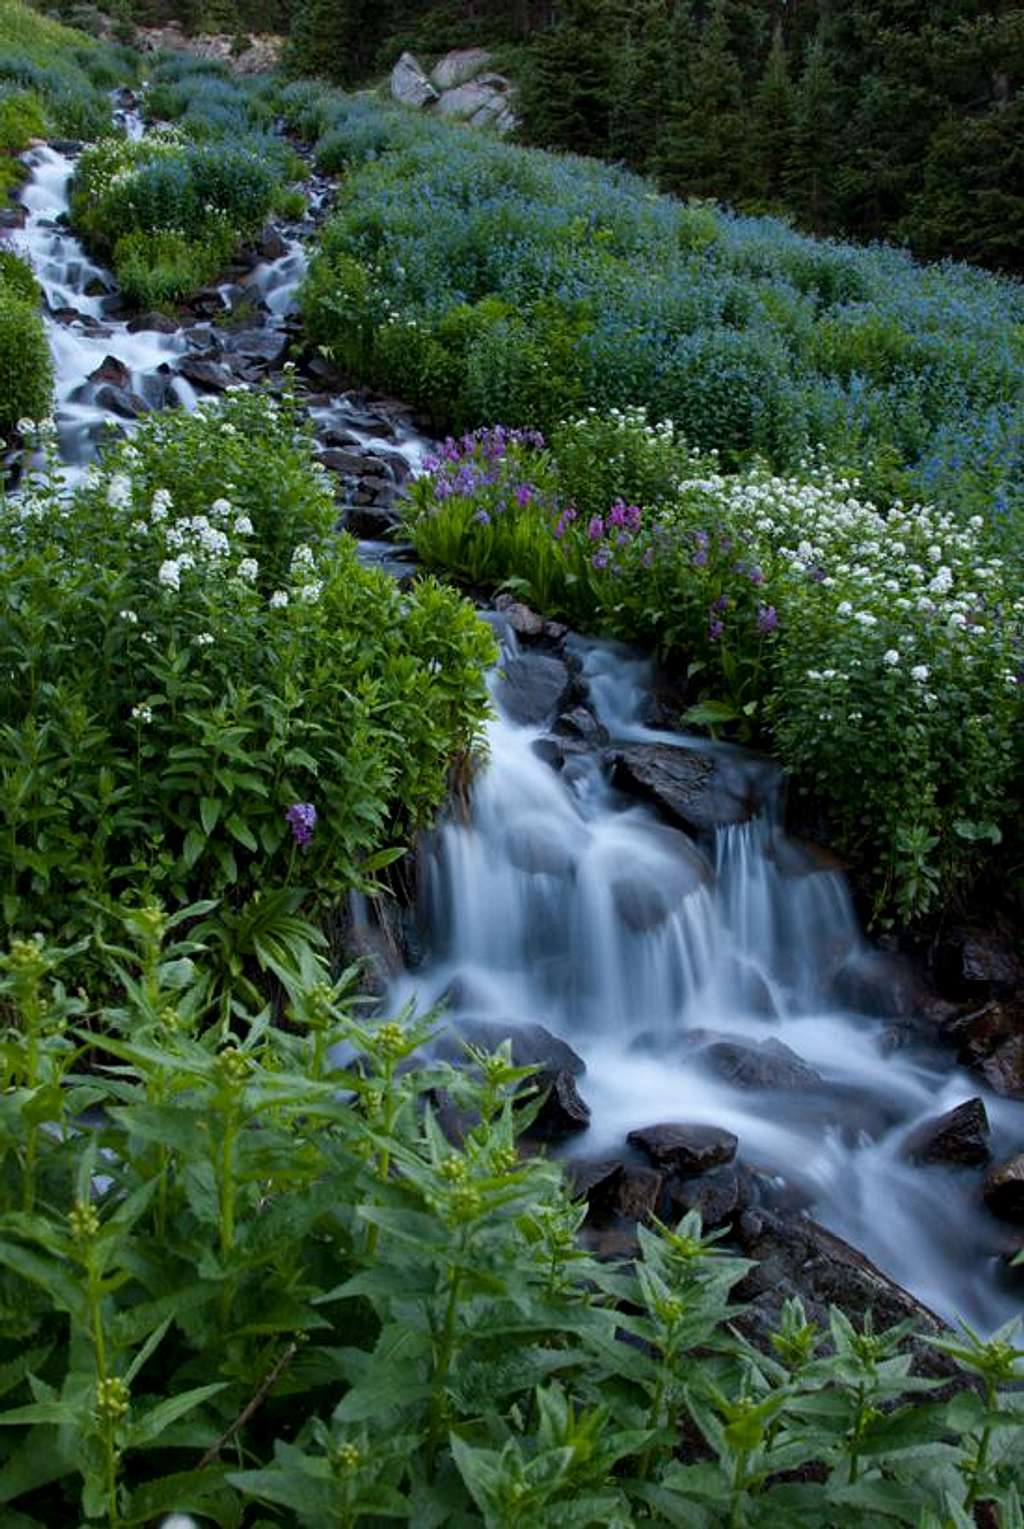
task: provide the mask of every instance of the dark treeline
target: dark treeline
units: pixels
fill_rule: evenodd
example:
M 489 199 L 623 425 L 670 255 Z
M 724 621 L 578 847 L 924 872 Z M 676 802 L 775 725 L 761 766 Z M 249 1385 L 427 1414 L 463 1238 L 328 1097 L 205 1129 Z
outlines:
M 654 176 L 665 188 L 686 197 L 714 198 L 744 208 L 788 214 L 808 231 L 907 240 L 921 256 L 951 255 L 1009 269 L 1024 268 L 1024 6 L 1001 0 L 708 0 L 358 0 L 298 0 L 292 28 L 291 67 L 351 85 L 391 63 L 402 45 L 430 53 L 474 42 L 524 44 L 517 58 L 524 136 L 535 144 L 606 157 Z
M 287 69 L 350 87 L 381 75 L 406 46 L 427 57 L 476 42 L 499 48 L 519 85 L 523 136 L 532 144 L 601 156 L 648 174 L 673 193 L 786 215 L 807 231 L 906 241 L 923 257 L 950 255 L 1018 272 L 1024 269 L 1024 5 L 1008 0 L 697 0 L 251 0 L 122 0 L 138 23 L 179 19 L 190 30 L 289 32 Z
M 905 239 L 923 256 L 953 255 L 1013 269 L 1024 265 L 1024 7 L 990 0 L 730 0 L 558 0 L 554 22 L 533 40 L 520 103 L 531 142 L 608 157 L 653 175 L 671 192 L 788 214 L 811 232 Z

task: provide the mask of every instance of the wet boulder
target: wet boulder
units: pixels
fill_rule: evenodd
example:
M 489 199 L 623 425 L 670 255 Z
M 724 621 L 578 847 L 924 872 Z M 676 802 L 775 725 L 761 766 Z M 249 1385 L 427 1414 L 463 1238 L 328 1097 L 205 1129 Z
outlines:
M 732 1164 L 719 1167 L 699 1176 L 674 1176 L 668 1181 L 663 1199 L 662 1215 L 667 1222 L 676 1222 L 691 1211 L 697 1211 L 706 1230 L 714 1229 L 728 1224 L 743 1207 L 746 1199 L 743 1176 Z
M 521 639 L 527 641 L 540 639 L 545 633 L 545 619 L 524 603 L 516 600 L 508 594 L 498 595 L 494 602 L 494 608 L 502 612 L 507 626 Z
M 554 717 L 569 701 L 572 690 L 572 681 L 568 667 L 561 659 L 541 653 L 528 653 L 506 659 L 495 693 L 498 704 L 513 722 L 529 726 L 540 726 Z
M 983 1191 L 983 1197 L 986 1205 L 991 1212 L 1002 1219 L 1024 1224 L 1024 1151 L 990 1168 L 985 1180 Z
M 225 350 L 231 356 L 245 362 L 275 367 L 284 360 L 288 349 L 288 339 L 280 331 L 267 327 L 251 327 L 232 333 L 225 341 Z
M 969 1166 L 987 1164 L 991 1155 L 988 1143 L 990 1128 L 986 1110 L 982 1099 L 975 1097 L 938 1116 L 924 1122 L 915 1128 L 904 1144 L 904 1155 L 912 1161 L 921 1164 L 944 1163 Z
M 131 386 L 132 374 L 127 365 L 114 355 L 108 353 L 99 365 L 89 375 L 89 381 L 97 384 L 108 383 L 119 389 L 127 389 Z
M 993 1091 L 1003 1097 L 1024 1100 L 1024 1007 L 1014 1003 L 1000 1003 L 993 1000 L 975 1012 L 957 1017 L 945 1026 L 945 1033 L 959 1044 L 959 1060 L 978 1074 Z
M 1010 998 L 1024 986 L 1024 962 L 1019 955 L 1015 938 L 997 929 L 955 928 L 946 932 L 935 954 L 934 963 L 937 977 L 944 988 L 957 998 L 985 997 Z
M 262 233 L 258 246 L 258 254 L 262 260 L 272 262 L 282 259 L 288 252 L 288 245 L 279 230 L 271 224 L 267 224 Z
M 897 1020 L 907 1019 L 927 1013 L 935 996 L 913 966 L 900 955 L 866 948 L 854 950 L 838 969 L 832 984 L 834 998 L 838 1005 L 857 1013 Z
M 762 1042 L 754 1043 L 739 1039 L 715 1039 L 699 1048 L 698 1055 L 702 1064 L 718 1078 L 736 1088 L 746 1090 L 815 1089 L 824 1086 L 821 1075 L 788 1046 L 773 1036 Z
M 379 506 L 369 505 L 362 506 L 353 504 L 344 507 L 342 518 L 342 523 L 345 530 L 358 539 L 375 541 L 384 540 L 399 522 L 395 513 Z
M 157 312 L 148 312 L 136 316 L 128 320 L 126 327 L 129 333 L 148 331 L 165 334 L 176 333 L 180 326 L 177 320 L 165 314 Z
M 669 1123 L 654 1125 L 629 1132 L 626 1140 L 655 1165 L 676 1175 L 697 1175 L 734 1160 L 739 1140 L 733 1133 L 721 1128 L 697 1123 Z
M 234 379 L 231 372 L 223 365 L 216 361 L 197 357 L 188 357 L 180 364 L 179 371 L 192 385 L 202 390 L 214 392 L 222 392 L 232 385 Z
M 580 1094 L 573 1075 L 568 1069 L 560 1069 L 554 1074 L 538 1074 L 533 1081 L 545 1091 L 538 1113 L 527 1129 L 525 1136 L 528 1141 L 541 1142 L 556 1141 L 588 1128 L 591 1117 L 590 1108 Z
M 606 744 L 610 738 L 607 730 L 586 706 L 580 705 L 560 715 L 555 725 L 555 732 L 562 736 L 573 739 L 593 747 L 600 747 Z
M 92 401 L 99 407 L 121 418 L 128 419 L 136 419 L 148 411 L 148 405 L 139 395 L 125 388 L 116 386 L 110 383 L 104 383 L 94 389 Z
M 575 1080 L 585 1072 L 585 1063 L 569 1046 L 540 1025 L 461 1018 L 450 1024 L 434 1043 L 434 1053 L 438 1058 L 458 1064 L 467 1063 L 466 1042 L 491 1053 L 505 1040 L 510 1040 L 513 1065 L 520 1067 L 536 1067 L 529 1082 L 545 1095 L 536 1118 L 529 1127 L 528 1136 L 533 1141 L 551 1142 L 586 1129 L 590 1120 L 590 1109 L 580 1095 Z
M 687 830 L 698 832 L 710 831 L 720 826 L 748 821 L 757 811 L 758 801 L 748 778 L 742 773 L 733 773 L 721 757 L 698 750 L 665 744 L 630 743 L 618 746 L 606 756 L 613 784 L 619 789 L 652 802 L 672 821 Z
M 574 851 L 565 834 L 552 831 L 552 825 L 539 816 L 522 816 L 510 824 L 505 832 L 504 843 L 505 851 L 512 864 L 528 874 L 561 877 L 571 875 L 575 864 Z

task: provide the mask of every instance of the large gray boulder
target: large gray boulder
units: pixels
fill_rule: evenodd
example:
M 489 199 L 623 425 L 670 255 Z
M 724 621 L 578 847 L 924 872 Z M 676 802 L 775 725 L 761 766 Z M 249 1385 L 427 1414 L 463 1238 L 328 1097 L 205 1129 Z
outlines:
M 400 104 L 419 109 L 429 107 L 439 99 L 438 93 L 418 60 L 410 52 L 403 52 L 393 69 L 391 77 L 391 94 Z
M 440 60 L 431 73 L 431 81 L 439 91 L 450 91 L 472 80 L 486 70 L 491 61 L 492 56 L 487 50 L 480 48 L 468 48 L 451 51 Z

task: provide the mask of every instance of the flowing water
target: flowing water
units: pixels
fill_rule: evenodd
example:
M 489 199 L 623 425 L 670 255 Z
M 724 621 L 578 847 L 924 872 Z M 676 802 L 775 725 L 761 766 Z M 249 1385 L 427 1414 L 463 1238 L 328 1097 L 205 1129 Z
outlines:
M 455 1016 L 542 1023 L 573 1046 L 588 1063 L 580 1088 L 592 1108 L 592 1124 L 572 1148 L 593 1157 L 621 1148 L 627 1130 L 661 1121 L 709 1122 L 736 1132 L 741 1158 L 794 1186 L 814 1215 L 940 1313 L 992 1327 L 1020 1304 L 1000 1269 L 1000 1233 L 977 1203 L 978 1174 L 910 1166 L 900 1148 L 913 1125 L 983 1091 L 942 1054 L 889 1047 L 890 1023 L 845 1009 L 837 999 L 870 961 L 841 874 L 782 833 L 778 772 L 766 762 L 728 750 L 722 757 L 758 799 L 752 818 L 692 840 L 609 786 L 598 752 L 573 754 L 558 773 L 536 747 L 548 729 L 516 725 L 499 702 L 489 738 L 490 761 L 475 783 L 470 814 L 445 823 L 423 849 L 423 965 L 396 977 L 389 999 L 396 1004 L 413 995 L 422 1008 L 444 998 Z M 69 477 L 92 457 L 112 415 L 89 376 L 112 354 L 130 372 L 129 390 L 151 406 L 195 406 L 195 392 L 175 371 L 190 344 L 185 333 L 128 332 L 109 273 L 94 265 L 63 223 L 72 161 L 50 147 L 31 152 L 32 179 L 22 192 L 28 222 L 12 242 L 29 257 L 43 287 L 57 375 L 56 418 Z M 649 729 L 639 718 L 650 676 L 642 660 L 609 646 L 579 642 L 574 653 L 592 708 L 613 739 L 707 750 L 707 743 Z M 741 1089 L 711 1074 L 700 1058 L 701 1044 L 724 1036 L 746 1045 L 780 1041 L 807 1065 L 798 1088 Z M 277 325 L 291 313 L 306 257 L 293 240 L 281 259 L 258 266 L 249 279 Z M 996 1156 L 1024 1140 L 1024 1108 L 986 1095 Z M 400 422 L 387 449 L 418 471 L 429 444 Z M 359 411 L 340 398 L 312 410 L 315 423 L 350 417 L 358 435 Z M 366 546 L 367 559 L 388 562 L 386 546 Z M 506 661 L 517 658 L 514 638 L 505 631 Z M 128 112 L 124 126 L 137 136 L 139 119 Z
M 443 825 L 423 851 L 424 922 L 431 948 L 423 967 L 396 978 L 392 1002 L 415 997 L 421 1007 L 444 999 L 455 1017 L 542 1024 L 570 1044 L 588 1063 L 579 1088 L 592 1108 L 592 1123 L 570 1150 L 596 1158 L 622 1149 L 627 1131 L 662 1121 L 704 1122 L 734 1131 L 742 1160 L 778 1175 L 802 1194 L 812 1213 L 939 1313 L 992 1327 L 1019 1308 L 1019 1290 L 998 1274 L 999 1231 L 977 1202 L 977 1172 L 910 1165 L 900 1151 L 911 1128 L 980 1092 L 977 1081 L 951 1067 L 948 1055 L 889 1049 L 892 1023 L 841 1008 L 836 984 L 849 990 L 872 964 L 841 874 L 781 831 L 776 771 L 737 752 L 731 762 L 761 778 L 761 803 L 749 822 L 718 828 L 699 846 L 608 786 L 597 755 L 572 756 L 559 774 L 535 747 L 548 730 L 519 726 L 500 713 L 489 729 L 490 761 L 475 785 L 470 816 Z M 613 738 L 707 748 L 706 742 L 646 729 L 638 718 L 648 676 L 644 663 L 607 645 L 578 645 L 591 702 Z M 748 1046 L 780 1041 L 813 1070 L 792 1088 L 739 1089 L 711 1074 L 699 1058 L 699 1044 L 725 1036 Z M 1019 1146 L 1024 1118 L 1022 1107 L 986 1095 L 995 1155 Z M 506 658 L 515 661 L 514 641 L 506 636 Z

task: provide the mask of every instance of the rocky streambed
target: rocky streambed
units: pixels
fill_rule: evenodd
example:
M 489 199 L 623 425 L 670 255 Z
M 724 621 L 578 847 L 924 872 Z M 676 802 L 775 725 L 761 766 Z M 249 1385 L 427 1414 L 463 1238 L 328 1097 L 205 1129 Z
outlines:
M 547 1097 L 531 1138 L 561 1157 L 588 1207 L 585 1237 L 608 1256 L 629 1255 L 638 1221 L 696 1210 L 758 1264 L 743 1288 L 752 1332 L 795 1293 L 820 1317 L 829 1302 L 887 1321 L 915 1313 L 926 1327 L 959 1314 L 988 1329 L 1019 1307 L 1022 1272 L 1009 1266 L 1024 1241 L 1024 973 L 1012 939 L 991 928 L 953 927 L 916 966 L 863 940 L 841 870 L 826 852 L 787 834 L 783 781 L 772 761 L 677 733 L 652 666 L 634 653 L 585 640 L 506 597 L 483 609 L 502 643 L 489 755 L 466 810 L 455 811 L 398 879 L 416 889 L 402 902 L 352 907 L 351 940 L 370 957 L 383 1003 L 445 1001 L 449 1022 L 439 1045 L 460 1056 L 462 1037 L 492 1043 L 511 1036 L 516 1059 L 535 1064 Z M 340 523 L 360 539 L 363 557 L 402 578 L 415 571 L 411 551 L 397 540 L 400 495 L 431 446 L 404 405 L 347 388 L 320 356 L 303 354 L 294 298 L 306 263 L 302 244 L 330 201 L 331 185 L 310 174 L 306 222 L 268 227 L 256 247 L 173 318 L 126 313 L 109 273 L 92 263 L 64 221 L 75 145 L 52 145 L 31 151 L 32 177 L 8 217 L 44 288 L 57 371 L 57 427 L 69 476 L 85 467 L 107 430 L 125 430 L 152 408 L 185 407 L 237 384 L 283 387 L 288 355 L 299 357 L 296 385 L 336 488 Z M 466 1125 L 442 1098 L 437 1109 L 453 1136 Z M 128 130 L 139 131 L 133 100 L 120 102 Z

